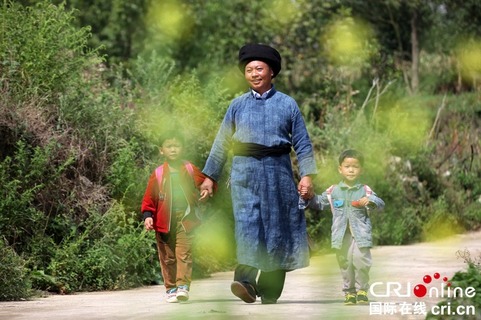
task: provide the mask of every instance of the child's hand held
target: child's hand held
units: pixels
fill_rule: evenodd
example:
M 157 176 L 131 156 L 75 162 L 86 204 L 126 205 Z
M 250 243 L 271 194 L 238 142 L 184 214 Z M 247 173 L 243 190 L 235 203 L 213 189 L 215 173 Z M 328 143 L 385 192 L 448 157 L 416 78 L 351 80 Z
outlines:
M 199 201 L 206 201 L 209 197 L 210 195 L 208 190 L 207 189 L 203 189 L 205 190 L 200 191 L 200 196 Z

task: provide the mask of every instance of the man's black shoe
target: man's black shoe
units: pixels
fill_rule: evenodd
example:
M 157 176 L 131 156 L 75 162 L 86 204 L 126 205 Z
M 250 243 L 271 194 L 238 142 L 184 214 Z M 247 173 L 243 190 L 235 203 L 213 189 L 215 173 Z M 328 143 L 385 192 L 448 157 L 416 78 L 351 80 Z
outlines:
M 242 283 L 238 281 L 234 281 L 231 285 L 231 290 L 234 295 L 238 297 L 242 300 L 247 303 L 252 303 L 256 301 L 256 295 L 255 290 L 252 285 L 246 283 Z

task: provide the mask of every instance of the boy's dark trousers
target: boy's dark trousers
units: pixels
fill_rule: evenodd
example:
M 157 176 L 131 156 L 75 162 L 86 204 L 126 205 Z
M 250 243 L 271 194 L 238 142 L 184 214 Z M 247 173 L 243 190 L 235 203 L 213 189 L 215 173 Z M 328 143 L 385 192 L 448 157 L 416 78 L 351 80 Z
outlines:
M 277 300 L 280 296 L 283 290 L 286 274 L 286 270 L 277 270 L 269 272 L 260 271 L 259 277 L 256 282 L 257 276 L 259 272 L 259 269 L 246 265 L 239 264 L 236 268 L 234 275 L 234 281 L 238 281 L 242 283 L 247 283 L 253 286 L 256 291 L 257 295 L 263 299 L 270 300 Z
M 193 260 L 192 255 L 192 249 L 193 235 L 189 233 L 186 233 L 180 221 L 184 213 L 185 212 L 180 212 L 172 214 L 176 219 L 173 220 L 171 230 L 168 234 L 156 232 L 156 238 L 158 253 L 164 284 L 167 290 L 178 287 L 180 285 L 187 285 L 190 287 L 192 275 Z

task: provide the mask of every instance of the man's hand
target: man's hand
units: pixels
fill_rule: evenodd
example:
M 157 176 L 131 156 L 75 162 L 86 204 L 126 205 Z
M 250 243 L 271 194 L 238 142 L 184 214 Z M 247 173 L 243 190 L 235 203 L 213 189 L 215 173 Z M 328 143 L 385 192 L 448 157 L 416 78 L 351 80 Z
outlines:
M 305 176 L 303 177 L 302 177 L 298 185 L 298 191 L 301 196 L 304 200 L 307 200 L 311 199 L 314 195 L 314 186 L 313 188 L 312 178 L 309 176 Z

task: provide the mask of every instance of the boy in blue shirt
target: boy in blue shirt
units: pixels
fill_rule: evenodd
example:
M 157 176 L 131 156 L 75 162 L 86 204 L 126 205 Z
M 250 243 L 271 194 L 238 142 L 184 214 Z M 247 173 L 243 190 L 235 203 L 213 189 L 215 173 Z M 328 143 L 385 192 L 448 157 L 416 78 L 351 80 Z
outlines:
M 343 279 L 343 291 L 345 295 L 345 304 L 350 305 L 358 303 L 368 303 L 367 292 L 369 288 L 369 272 L 372 262 L 370 249 L 372 245 L 372 229 L 369 211 L 375 209 L 380 210 L 384 209 L 384 201 L 380 198 L 366 185 L 359 182 L 364 159 L 361 153 L 351 148 L 342 152 L 339 158 L 339 165 L 338 170 L 342 177 L 342 181 L 338 184 L 330 187 L 320 195 L 316 195 L 306 203 L 300 198 L 300 207 L 304 208 L 307 206 L 313 209 L 322 210 L 330 208 L 333 215 L 331 241 L 332 248 L 336 250 L 336 255 Z

